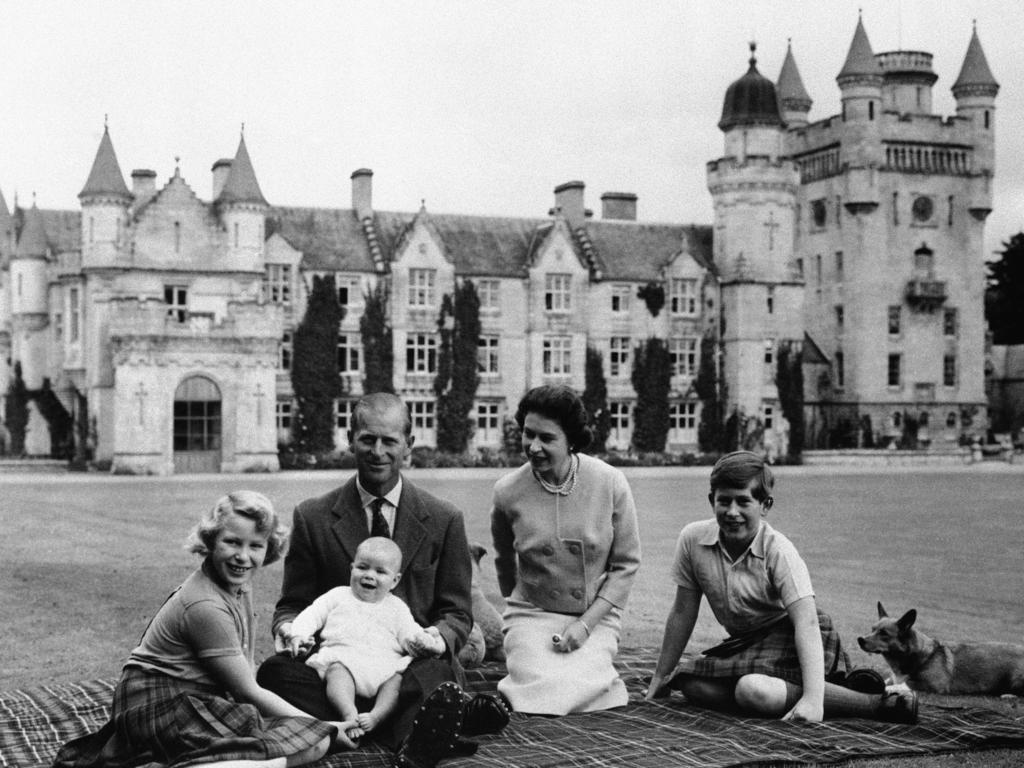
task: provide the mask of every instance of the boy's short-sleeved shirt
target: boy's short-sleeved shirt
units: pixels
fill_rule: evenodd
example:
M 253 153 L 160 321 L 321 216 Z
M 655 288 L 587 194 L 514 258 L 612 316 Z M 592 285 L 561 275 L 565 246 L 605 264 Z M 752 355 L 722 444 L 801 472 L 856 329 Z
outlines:
M 672 571 L 672 579 L 678 587 L 704 594 L 716 618 L 732 636 L 754 629 L 784 613 L 788 606 L 800 599 L 814 595 L 807 567 L 790 540 L 763 521 L 749 548 L 735 562 L 720 544 L 717 519 L 689 523 L 681 532 L 677 541 Z
M 254 617 L 249 584 L 235 594 L 222 587 L 213 579 L 205 565 L 193 572 L 157 612 L 138 645 L 131 653 L 125 665 L 163 673 L 169 676 L 211 685 L 221 685 L 207 671 L 203 659 L 237 655 L 243 656 L 252 666 L 254 651 L 253 625 Z

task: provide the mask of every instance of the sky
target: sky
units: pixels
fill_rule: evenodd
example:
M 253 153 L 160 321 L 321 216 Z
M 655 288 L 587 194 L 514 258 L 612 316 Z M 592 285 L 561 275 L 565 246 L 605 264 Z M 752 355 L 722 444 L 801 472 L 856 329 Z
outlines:
M 975 21 L 990 68 L 1002 87 L 997 99 L 995 204 L 986 228 L 987 253 L 1024 227 L 1024 131 L 1010 129 L 1024 118 L 1024 58 L 1019 55 L 1020 10 L 1017 0 L 731 0 L 570 1 L 566 0 L 381 0 L 377 2 L 268 2 L 261 0 L 100 2 L 96 0 L 1 2 L 0 189 L 8 203 L 75 210 L 106 122 L 127 183 L 136 167 L 155 170 L 160 188 L 176 167 L 201 199 L 211 198 L 211 164 L 235 153 L 242 130 L 264 195 L 274 205 L 349 208 L 352 170 L 373 169 L 373 204 L 379 210 L 415 211 L 423 203 L 430 212 L 525 217 L 546 217 L 557 184 L 583 180 L 587 206 L 599 212 L 604 191 L 633 192 L 641 221 L 711 224 L 712 210 L 704 166 L 724 153 L 719 120 L 725 89 L 746 71 L 750 40 L 757 41 L 757 68 L 774 82 L 789 42 L 810 97 L 812 122 L 841 110 L 835 77 L 844 62 L 860 11 L 873 51 L 922 50 L 934 54 L 933 109 L 941 115 L 955 114 L 950 87 L 959 72 Z

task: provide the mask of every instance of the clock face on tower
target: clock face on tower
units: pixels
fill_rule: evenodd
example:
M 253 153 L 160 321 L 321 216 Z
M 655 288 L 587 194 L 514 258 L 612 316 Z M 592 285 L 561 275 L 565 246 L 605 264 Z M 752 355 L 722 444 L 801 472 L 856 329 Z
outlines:
M 915 221 L 923 223 L 929 221 L 932 217 L 934 210 L 934 205 L 931 198 L 926 196 L 919 196 L 914 199 L 912 206 L 912 211 Z

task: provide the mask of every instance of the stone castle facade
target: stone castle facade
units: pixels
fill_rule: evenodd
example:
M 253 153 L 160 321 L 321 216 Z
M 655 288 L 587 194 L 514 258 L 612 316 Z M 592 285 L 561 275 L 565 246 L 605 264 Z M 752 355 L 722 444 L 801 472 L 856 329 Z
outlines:
M 278 207 L 265 199 L 243 137 L 233 159 L 214 163 L 209 201 L 201 198 L 177 171 L 159 190 L 152 170 L 134 170 L 128 187 L 106 129 L 74 212 L 0 206 L 0 394 L 6 394 L 17 364 L 29 389 L 49 386 L 76 420 L 87 424 L 92 454 L 118 471 L 148 472 L 275 470 L 293 415 L 290 375 L 292 333 L 303 315 L 312 275 L 333 274 L 345 312 L 337 355 L 344 388 L 336 413 L 339 444 L 344 446 L 351 404 L 362 392 L 361 317 L 365 295 L 381 282 L 388 288 L 396 389 L 409 403 L 418 444 L 434 445 L 434 381 L 441 300 L 462 279 L 472 279 L 481 299 L 480 382 L 473 414 L 475 447 L 500 445 L 503 421 L 529 386 L 556 381 L 583 391 L 586 346 L 602 352 L 613 428 L 610 446 L 629 447 L 636 396 L 630 381 L 635 347 L 651 335 L 665 339 L 672 361 L 669 449 L 695 450 L 701 403 L 694 390 L 703 336 L 715 335 L 727 409 L 750 417 L 766 450 L 784 450 L 786 435 L 774 368 L 783 341 L 802 351 L 808 438 L 813 446 L 866 435 L 891 440 L 912 420 L 933 441 L 952 441 L 984 424 L 983 226 L 991 205 L 996 85 L 975 32 L 953 90 L 958 113 L 946 118 L 931 114 L 931 55 L 908 51 L 874 54 L 860 21 L 838 78 L 843 113 L 809 124 L 810 101 L 790 50 L 776 84 L 760 75 L 755 64 L 726 91 L 721 120 L 725 152 L 706 168 L 715 217 L 711 226 L 638 222 L 635 194 L 604 193 L 600 219 L 587 210 L 582 181 L 559 185 L 549 215 L 530 219 L 375 210 L 371 170 L 353 172 L 349 209 Z M 30 454 L 49 451 L 47 424 L 33 405 L 25 448 Z M 657 311 L 640 297 L 652 284 L 664 290 L 665 304 Z

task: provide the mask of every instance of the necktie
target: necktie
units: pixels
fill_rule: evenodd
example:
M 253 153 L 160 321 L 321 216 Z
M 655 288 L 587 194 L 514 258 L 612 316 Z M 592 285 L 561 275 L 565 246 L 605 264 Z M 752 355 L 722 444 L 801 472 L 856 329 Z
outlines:
M 390 532 L 388 524 L 381 511 L 385 500 L 381 497 L 377 497 L 371 502 L 372 522 L 370 535 L 375 537 L 378 536 L 390 538 Z

